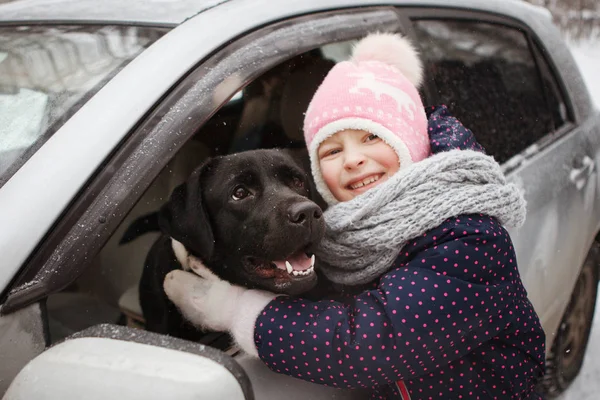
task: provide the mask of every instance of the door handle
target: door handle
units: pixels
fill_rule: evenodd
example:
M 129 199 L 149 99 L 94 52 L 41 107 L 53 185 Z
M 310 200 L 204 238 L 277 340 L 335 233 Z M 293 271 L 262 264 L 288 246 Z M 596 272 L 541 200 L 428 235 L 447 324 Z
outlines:
M 583 157 L 580 163 L 581 167 L 572 169 L 569 176 L 570 180 L 574 183 L 577 189 L 580 190 L 584 187 L 589 177 L 591 176 L 595 169 L 595 165 L 594 161 L 587 155 Z

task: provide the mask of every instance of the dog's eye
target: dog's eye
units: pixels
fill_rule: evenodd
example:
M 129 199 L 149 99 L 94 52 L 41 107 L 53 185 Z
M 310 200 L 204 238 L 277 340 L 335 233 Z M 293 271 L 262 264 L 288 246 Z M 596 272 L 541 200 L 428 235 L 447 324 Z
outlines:
M 293 185 L 299 188 L 304 188 L 304 181 L 301 179 L 297 177 L 295 177 L 292 179 Z
M 245 198 L 250 194 L 248 190 L 245 187 L 241 186 L 237 186 L 234 190 L 232 195 L 232 199 L 235 200 L 240 200 Z

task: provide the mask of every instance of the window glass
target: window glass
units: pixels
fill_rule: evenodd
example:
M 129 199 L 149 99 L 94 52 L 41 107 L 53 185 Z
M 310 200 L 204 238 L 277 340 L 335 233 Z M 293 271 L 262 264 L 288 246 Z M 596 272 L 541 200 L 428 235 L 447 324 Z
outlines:
M 0 28 L 0 188 L 17 169 L 95 93 L 113 76 L 138 54 L 165 33 L 167 29 L 118 26 L 13 26 Z
M 525 34 L 519 30 L 504 26 L 481 22 L 420 20 L 414 22 L 419 45 L 437 87 L 439 100 L 448 106 L 454 115 L 473 131 L 479 142 L 501 163 L 524 150 L 563 123 L 565 114 L 559 111 L 565 105 L 556 97 L 557 91 L 544 89 L 552 85 L 547 75 L 543 84 Z M 551 101 L 547 101 L 546 94 L 555 94 Z

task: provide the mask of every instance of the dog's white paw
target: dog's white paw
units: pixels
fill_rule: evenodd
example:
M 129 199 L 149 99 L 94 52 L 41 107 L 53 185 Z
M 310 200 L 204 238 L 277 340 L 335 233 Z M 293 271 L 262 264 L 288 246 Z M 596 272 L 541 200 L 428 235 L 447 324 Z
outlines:
M 204 326 L 204 314 L 202 304 L 202 300 L 206 295 L 210 287 L 203 279 L 192 273 L 180 270 L 174 270 L 167 274 L 164 281 L 164 290 L 170 300 L 174 303 L 184 316 L 187 319 L 193 324 L 199 326 Z
M 178 308 L 183 316 L 194 325 L 216 331 L 226 331 L 230 329 L 233 316 L 239 304 L 238 300 L 244 289 L 232 285 L 227 282 L 216 279 L 205 279 L 193 273 L 180 270 L 176 270 L 167 274 L 163 284 L 165 292 L 169 298 Z
M 174 270 L 167 274 L 164 281 L 164 290 L 168 297 L 176 304 L 185 300 L 193 291 L 194 287 L 202 288 L 202 282 L 195 282 L 202 279 L 196 275 L 182 270 Z

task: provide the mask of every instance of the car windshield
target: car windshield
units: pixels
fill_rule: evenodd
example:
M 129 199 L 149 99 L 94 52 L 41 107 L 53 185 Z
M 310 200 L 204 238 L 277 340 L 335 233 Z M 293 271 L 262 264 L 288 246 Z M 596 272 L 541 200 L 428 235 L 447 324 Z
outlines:
M 132 59 L 164 34 L 168 29 L 149 27 L 89 25 L 85 26 L 65 25 L 37 26 L 10 26 L 0 27 L 0 188 L 45 141 L 55 132 L 95 93 Z

